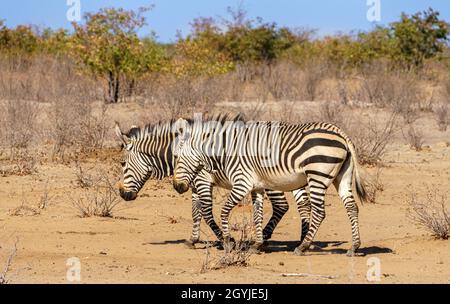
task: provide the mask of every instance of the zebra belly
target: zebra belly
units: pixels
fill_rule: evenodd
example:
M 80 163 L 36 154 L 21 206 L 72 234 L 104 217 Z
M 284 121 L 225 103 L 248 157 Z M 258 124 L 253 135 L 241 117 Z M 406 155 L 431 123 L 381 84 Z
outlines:
M 307 185 L 307 179 L 305 173 L 290 173 L 292 174 L 278 175 L 271 176 L 263 179 L 256 183 L 256 187 L 262 189 L 268 189 L 277 190 L 285 192 L 289 192 L 303 187 Z

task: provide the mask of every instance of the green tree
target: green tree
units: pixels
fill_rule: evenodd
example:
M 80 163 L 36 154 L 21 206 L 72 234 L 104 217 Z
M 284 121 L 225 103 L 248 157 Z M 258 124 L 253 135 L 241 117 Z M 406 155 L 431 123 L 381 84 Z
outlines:
M 120 87 L 120 81 L 122 77 L 139 77 L 141 74 L 153 69 L 156 66 L 150 63 L 152 59 L 158 59 L 152 57 L 153 52 L 149 51 L 149 47 L 155 46 L 155 44 L 144 43 L 139 39 L 137 32 L 146 24 L 145 17 L 142 15 L 151 8 L 141 8 L 137 11 L 111 8 L 105 8 L 94 14 L 87 14 L 84 16 L 85 24 L 79 24 L 73 23 L 75 31 L 72 43 L 72 47 L 77 59 L 90 69 L 91 72 L 107 80 L 108 86 L 106 97 L 107 102 L 115 103 L 119 101 Z M 149 62 L 143 63 L 143 60 L 148 60 Z M 144 59 L 140 58 L 142 55 Z
M 426 11 L 417 13 L 411 16 L 409 16 L 403 13 L 399 22 L 395 22 L 390 25 L 396 42 L 396 51 L 393 55 L 393 59 L 399 61 L 408 67 L 409 69 L 422 67 L 424 60 L 434 57 L 443 51 L 449 39 L 449 23 L 439 19 L 439 13 L 430 8 Z

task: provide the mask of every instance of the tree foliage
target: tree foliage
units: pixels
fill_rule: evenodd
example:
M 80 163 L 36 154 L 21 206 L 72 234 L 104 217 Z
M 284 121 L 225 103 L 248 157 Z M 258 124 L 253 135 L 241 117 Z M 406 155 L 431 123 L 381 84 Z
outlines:
M 392 23 L 391 27 L 396 44 L 394 59 L 399 59 L 409 67 L 421 67 L 425 60 L 436 56 L 437 54 L 442 53 L 449 39 L 449 24 L 443 20 L 439 20 L 439 13 L 430 8 L 426 11 L 417 13 L 411 16 L 409 16 L 403 13 L 400 21 Z
M 159 63 L 162 57 L 161 53 L 158 49 L 156 43 L 153 43 L 149 37 L 142 41 L 136 33 L 146 24 L 143 15 L 150 8 L 142 8 L 137 11 L 111 8 L 105 8 L 94 14 L 85 14 L 85 24 L 79 24 L 73 23 L 75 31 L 71 45 L 74 53 L 79 61 L 83 63 L 94 74 L 107 79 L 108 83 L 108 92 L 106 98 L 108 102 L 118 102 L 119 98 L 120 80 L 122 76 L 136 78 L 148 72 L 155 71 L 159 68 Z

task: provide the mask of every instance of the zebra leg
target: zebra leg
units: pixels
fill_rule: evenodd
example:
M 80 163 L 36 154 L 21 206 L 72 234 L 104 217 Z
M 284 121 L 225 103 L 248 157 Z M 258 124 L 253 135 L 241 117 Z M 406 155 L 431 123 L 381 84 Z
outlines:
M 326 191 L 326 188 L 320 187 L 314 184 L 310 184 L 310 192 L 311 210 L 312 208 L 311 216 L 311 220 L 308 231 L 303 241 L 295 250 L 294 254 L 300 255 L 304 252 L 309 249 L 320 225 L 325 218 L 324 200 Z
M 264 191 L 253 191 L 252 193 L 253 209 L 253 218 L 255 225 L 256 236 L 256 240 L 254 245 L 252 245 L 252 248 L 258 250 L 262 247 L 264 241 L 263 236 L 262 224 L 263 222 L 263 209 Z
M 358 215 L 359 211 L 358 206 L 353 196 L 352 191 L 353 169 L 353 165 L 350 158 L 347 159 L 349 160 L 345 162 L 339 174 L 334 182 L 334 184 L 345 207 L 351 224 L 352 234 L 352 246 L 347 252 L 347 256 L 363 255 L 356 253 L 361 244 L 359 229 Z
M 214 219 L 213 212 L 212 207 L 213 209 L 212 192 L 212 185 L 209 181 L 205 181 L 197 179 L 195 180 L 197 191 L 199 197 L 201 208 L 201 212 L 202 216 L 215 235 L 219 241 L 222 241 L 223 237 L 222 231 L 216 223 Z
M 305 238 L 310 226 L 311 209 L 311 205 L 308 194 L 306 190 L 306 187 L 304 187 L 294 191 L 293 192 L 294 197 L 297 204 L 297 209 L 299 213 L 301 221 L 301 231 L 300 244 L 302 243 Z
M 272 205 L 272 209 L 273 211 L 272 216 L 269 221 L 265 227 L 263 231 L 263 238 L 265 241 L 269 240 L 272 236 L 273 232 L 280 221 L 288 210 L 289 209 L 289 205 L 283 192 L 270 190 L 266 190 L 266 193 Z
M 189 248 L 195 248 L 195 244 L 199 242 L 200 234 L 200 228 L 202 216 L 201 200 L 200 202 L 199 196 L 196 192 L 196 191 L 193 187 L 192 194 L 192 210 L 193 228 L 192 230 L 191 239 L 185 243 Z
M 237 204 L 243 200 L 243 198 L 251 191 L 245 185 L 241 186 L 236 184 L 232 189 L 225 204 L 222 208 L 221 213 L 221 221 L 224 247 L 227 251 L 233 247 L 232 242 L 231 236 L 229 228 L 229 220 L 230 214 L 232 210 Z

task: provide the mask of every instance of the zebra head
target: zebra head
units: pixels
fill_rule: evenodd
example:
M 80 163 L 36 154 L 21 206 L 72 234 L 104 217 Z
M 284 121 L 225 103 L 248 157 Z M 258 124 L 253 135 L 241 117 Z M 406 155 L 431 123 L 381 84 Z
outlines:
M 200 148 L 197 149 L 193 147 L 197 144 L 201 145 L 201 141 L 196 140 L 192 134 L 195 127 L 191 125 L 184 119 L 177 120 L 178 128 L 178 141 L 174 152 L 177 157 L 173 179 L 173 186 L 178 193 L 182 194 L 188 191 L 196 176 L 203 170 L 215 175 L 216 171 L 210 163 L 209 159 L 203 154 Z
M 122 144 L 122 146 L 124 153 L 124 158 L 121 163 L 123 172 L 123 182 L 119 187 L 120 194 L 123 199 L 127 201 L 132 201 L 136 199 L 139 192 L 142 188 L 147 180 L 155 174 L 154 159 L 147 153 L 143 151 L 142 145 L 138 139 L 140 131 L 139 128 L 134 127 L 126 134 L 121 131 L 120 126 L 116 123 L 115 131 Z

